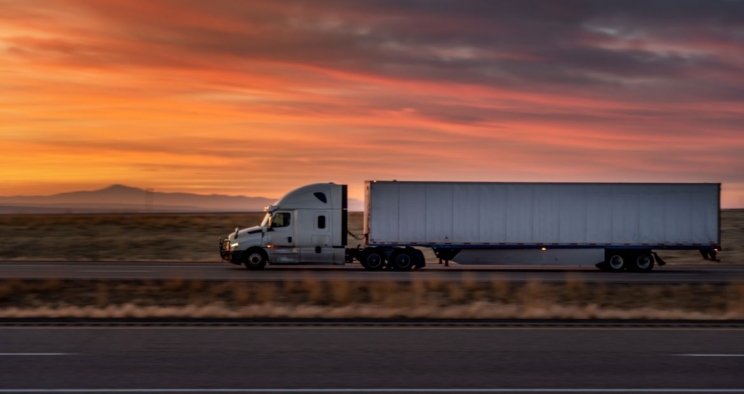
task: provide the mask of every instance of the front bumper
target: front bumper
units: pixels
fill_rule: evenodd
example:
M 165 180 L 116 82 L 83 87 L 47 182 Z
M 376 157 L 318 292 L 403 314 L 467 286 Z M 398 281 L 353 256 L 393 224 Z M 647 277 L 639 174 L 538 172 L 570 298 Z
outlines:
M 229 239 L 220 238 L 219 243 L 220 256 L 222 260 L 233 264 L 240 265 L 240 257 L 241 251 L 234 251 L 230 245 Z
M 241 253 L 237 252 L 234 252 L 230 246 L 230 240 L 228 239 L 220 238 L 220 258 L 224 261 L 235 264 L 241 264 L 235 262 L 235 257 Z
M 230 249 L 229 240 L 221 238 L 219 240 L 219 247 L 220 257 L 224 260 L 226 261 L 231 259 L 231 255 L 232 253 Z

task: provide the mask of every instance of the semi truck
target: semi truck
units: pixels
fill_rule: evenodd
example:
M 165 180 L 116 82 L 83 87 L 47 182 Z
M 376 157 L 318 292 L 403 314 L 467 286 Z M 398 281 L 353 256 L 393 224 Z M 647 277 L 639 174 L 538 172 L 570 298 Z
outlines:
M 714 259 L 720 248 L 720 183 L 534 183 L 365 181 L 362 244 L 352 247 L 347 247 L 348 221 L 347 185 L 328 183 L 312 184 L 293 190 L 265 209 L 266 214 L 259 226 L 237 229 L 219 242 L 222 260 L 254 270 L 262 269 L 268 264 L 346 264 L 358 262 L 367 270 L 406 270 L 422 268 L 426 265 L 423 249 L 430 248 L 438 259 L 465 265 L 514 264 L 521 265 L 596 265 L 600 270 L 646 272 L 665 264 L 657 252 L 665 250 L 698 250 L 705 257 Z

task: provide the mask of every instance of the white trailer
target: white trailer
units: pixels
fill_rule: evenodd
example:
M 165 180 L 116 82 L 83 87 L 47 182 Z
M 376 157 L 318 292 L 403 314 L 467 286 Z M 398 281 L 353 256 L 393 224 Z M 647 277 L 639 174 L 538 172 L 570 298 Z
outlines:
M 324 184 L 309 185 L 293 191 L 266 209 L 267 214 L 261 226 L 236 231 L 220 242 L 222 259 L 251 268 L 262 268 L 267 264 L 296 264 L 300 263 L 341 264 L 359 261 L 365 268 L 373 270 L 386 268 L 403 270 L 423 267 L 425 263 L 421 248 L 431 248 L 439 259 L 466 264 L 536 264 L 597 265 L 600 269 L 612 271 L 650 271 L 655 264 L 665 264 L 655 251 L 674 249 L 700 250 L 703 255 L 714 259 L 720 247 L 720 184 L 698 183 L 673 184 L 629 183 L 534 183 L 366 181 L 365 186 L 364 245 L 354 249 L 346 248 L 347 220 L 346 185 Z

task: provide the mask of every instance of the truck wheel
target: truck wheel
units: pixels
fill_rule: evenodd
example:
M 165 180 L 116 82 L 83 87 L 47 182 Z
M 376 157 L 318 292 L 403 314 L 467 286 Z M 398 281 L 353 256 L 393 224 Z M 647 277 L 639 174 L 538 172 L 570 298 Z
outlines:
M 243 262 L 247 269 L 252 270 L 259 270 L 264 268 L 267 263 L 268 259 L 266 252 L 261 249 L 257 248 L 252 248 L 243 253 Z
M 394 269 L 404 271 L 409 270 L 413 267 L 415 258 L 412 254 L 404 250 L 399 251 L 395 251 L 392 255 L 390 261 Z
M 606 264 L 607 271 L 614 272 L 618 272 L 622 271 L 626 268 L 627 264 L 627 259 L 624 255 L 613 253 L 609 255 L 607 259 Z
M 371 249 L 364 252 L 362 258 L 362 264 L 366 269 L 371 270 L 382 270 L 385 266 L 385 258 L 384 254 L 380 251 L 376 249 Z
M 654 265 L 654 260 L 653 256 L 649 253 L 639 253 L 632 261 L 632 262 L 628 268 L 633 271 L 638 272 L 648 272 L 652 270 Z

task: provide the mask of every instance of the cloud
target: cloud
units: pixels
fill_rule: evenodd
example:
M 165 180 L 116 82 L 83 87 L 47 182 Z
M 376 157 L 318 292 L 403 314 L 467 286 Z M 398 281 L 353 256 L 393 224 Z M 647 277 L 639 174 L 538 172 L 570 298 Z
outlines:
M 612 3 L 601 1 L 507 1 L 503 2 L 437 1 L 252 1 L 39 1 L 0 2 L 0 111 L 3 148 L 0 174 L 13 195 L 49 182 L 58 191 L 60 179 L 129 183 L 175 190 L 199 190 L 276 196 L 300 184 L 318 180 L 359 184 L 352 192 L 360 196 L 362 179 L 568 180 L 573 181 L 695 181 L 744 183 L 744 1 L 651 1 Z

